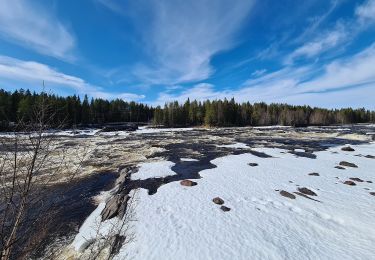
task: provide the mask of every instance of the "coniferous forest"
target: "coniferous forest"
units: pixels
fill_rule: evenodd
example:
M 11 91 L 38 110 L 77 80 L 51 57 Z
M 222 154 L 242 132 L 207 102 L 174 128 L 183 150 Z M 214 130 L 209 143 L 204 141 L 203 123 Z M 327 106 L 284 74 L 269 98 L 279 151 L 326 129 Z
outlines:
M 297 126 L 366 123 L 375 123 L 375 112 L 363 109 L 355 109 L 349 108 L 332 110 L 307 106 L 295 106 L 284 104 L 248 103 L 236 103 L 234 99 L 228 99 L 201 102 L 188 100 L 181 105 L 176 101 L 155 108 L 141 103 L 127 102 L 120 99 L 108 100 L 98 98 L 89 100 L 86 94 L 82 100 L 76 95 L 64 97 L 42 93 L 32 93 L 28 90 L 20 90 L 9 92 L 0 89 L 0 123 L 1 129 L 6 129 L 9 123 L 18 121 L 29 122 L 32 117 L 31 113 L 39 101 L 43 98 L 53 116 L 53 123 L 57 124 L 64 122 L 65 127 L 80 126 L 118 122 L 137 122 L 152 123 L 157 126 L 174 127 L 199 126 L 249 126 L 284 125 Z

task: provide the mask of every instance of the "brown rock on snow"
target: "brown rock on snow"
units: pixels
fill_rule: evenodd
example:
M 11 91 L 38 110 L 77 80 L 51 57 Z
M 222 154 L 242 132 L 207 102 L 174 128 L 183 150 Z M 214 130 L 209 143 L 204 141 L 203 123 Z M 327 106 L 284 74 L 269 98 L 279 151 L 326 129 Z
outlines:
M 286 191 L 282 190 L 281 192 L 280 190 L 280 195 L 281 195 L 288 198 L 293 199 L 297 198 L 296 197 L 296 196 Z
M 217 197 L 212 200 L 215 204 L 221 205 L 224 204 L 224 200 L 219 197 Z
M 351 167 L 354 168 L 358 168 L 358 166 L 353 163 L 348 162 L 344 161 L 342 161 L 338 164 L 341 166 Z
M 352 186 L 355 186 L 357 184 L 355 182 L 351 181 L 345 181 L 344 184 Z
M 183 180 L 179 183 L 183 186 L 187 186 L 189 187 L 197 185 L 197 183 L 193 181 L 189 180 Z
M 298 188 L 298 191 L 304 194 L 312 196 L 317 196 L 317 194 L 311 190 L 307 188 L 303 187 L 304 188 Z

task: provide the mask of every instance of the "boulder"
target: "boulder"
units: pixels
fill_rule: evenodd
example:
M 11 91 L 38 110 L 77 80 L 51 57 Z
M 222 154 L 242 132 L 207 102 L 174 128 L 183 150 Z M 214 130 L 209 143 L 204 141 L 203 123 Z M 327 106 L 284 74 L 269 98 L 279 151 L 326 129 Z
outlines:
M 364 157 L 371 159 L 375 159 L 375 156 L 371 155 L 367 155 Z
M 219 197 L 215 197 L 212 201 L 216 204 L 220 205 L 224 204 L 224 200 Z
M 221 206 L 220 209 L 225 212 L 227 212 L 231 210 L 230 208 L 225 206 Z
M 343 151 L 349 151 L 350 152 L 355 151 L 352 147 L 348 146 L 346 146 L 340 149 Z
M 342 170 L 345 170 L 345 168 L 341 166 L 335 166 L 334 168 Z
M 280 195 L 281 195 L 290 199 L 296 199 L 296 196 L 286 191 L 282 190 L 281 192 L 280 190 Z
M 319 173 L 314 172 L 312 173 L 307 174 L 310 176 L 320 176 Z
M 370 196 L 371 195 L 375 196 L 375 192 L 370 192 Z
M 344 184 L 351 186 L 355 186 L 357 184 L 355 182 L 351 181 L 347 180 L 349 181 L 345 181 Z
M 193 181 L 189 180 L 183 180 L 179 183 L 183 186 L 187 186 L 189 187 L 197 185 L 197 183 Z
M 358 168 L 358 166 L 353 163 L 348 162 L 346 161 L 342 161 L 338 164 L 341 166 L 351 167 L 354 168 Z
M 298 188 L 298 191 L 304 194 L 312 196 L 317 196 L 317 194 L 311 190 L 307 188 L 303 187 L 304 188 Z
M 249 163 L 248 165 L 252 167 L 258 166 L 258 163 Z

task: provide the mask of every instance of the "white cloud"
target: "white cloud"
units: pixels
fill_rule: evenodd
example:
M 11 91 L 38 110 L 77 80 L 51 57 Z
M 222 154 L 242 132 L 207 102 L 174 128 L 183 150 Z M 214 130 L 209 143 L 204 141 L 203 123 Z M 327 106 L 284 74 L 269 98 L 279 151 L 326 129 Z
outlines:
M 185 82 L 204 80 L 210 76 L 214 70 L 210 64 L 212 57 L 219 52 L 233 47 L 236 43 L 236 33 L 249 12 L 254 0 L 235 0 L 231 1 L 221 0 L 194 0 L 190 1 L 180 0 L 171 1 L 163 0 L 138 0 L 126 2 L 127 8 L 133 11 L 131 16 L 142 35 L 144 44 L 151 62 L 139 64 L 133 70 L 134 75 L 141 81 L 147 84 L 177 84 Z M 118 1 L 113 0 L 104 4 L 109 8 L 123 14 L 126 10 L 124 1 L 121 6 Z
M 331 63 L 326 66 L 323 75 L 314 80 L 301 84 L 300 86 L 303 91 L 322 91 L 339 88 L 352 87 L 357 85 L 361 85 L 372 84 L 375 88 L 375 44 L 374 44 L 363 51 L 349 58 L 338 60 Z
M 5 40 L 11 41 L 24 47 L 32 49 L 42 54 L 59 58 L 66 60 L 73 60 L 72 51 L 75 45 L 75 40 L 71 33 L 67 29 L 58 19 L 51 14 L 51 12 L 42 7 L 37 5 L 35 1 L 17 0 L 0 0 L 0 36 Z
M 213 85 L 209 84 L 199 84 L 192 88 L 175 95 L 165 93 L 161 93 L 156 103 L 161 104 L 174 100 L 183 101 L 188 98 L 201 100 L 212 99 L 221 99 L 234 97 L 237 101 L 241 102 L 245 101 L 256 102 L 264 101 L 269 103 L 274 102 L 327 107 L 329 108 L 342 107 L 365 107 L 371 109 L 375 109 L 375 103 L 374 101 L 375 93 L 375 60 L 375 44 L 355 55 L 349 58 L 339 59 L 321 68 L 317 65 L 310 65 L 298 68 L 292 67 L 287 67 L 278 71 L 265 74 L 260 77 L 246 81 L 240 89 L 216 91 Z
M 262 69 L 260 70 L 256 70 L 250 75 L 256 77 L 257 77 L 261 76 L 267 72 L 267 70 L 266 69 Z
M 368 20 L 375 21 L 375 0 L 366 0 L 362 5 L 358 6 L 355 12 L 358 18 L 362 20 Z
M 333 49 L 346 40 L 348 35 L 346 31 L 342 25 L 338 25 L 335 29 L 324 34 L 311 41 L 306 43 L 300 47 L 296 49 L 296 50 L 286 57 L 285 62 L 287 64 L 292 64 L 296 59 L 301 58 L 310 58 L 318 56 L 323 53 Z
M 0 56 L 0 79 L 7 79 L 13 82 L 15 81 L 24 83 L 24 87 L 29 86 L 32 84 L 41 84 L 42 81 L 45 81 L 48 88 L 52 86 L 57 87 L 67 87 L 74 90 L 75 93 L 80 94 L 87 94 L 93 97 L 98 97 L 107 99 L 120 98 L 128 100 L 138 100 L 143 98 L 146 96 L 129 93 L 112 93 L 106 92 L 100 87 L 92 85 L 80 78 L 62 73 L 44 64 L 32 61 L 24 61 L 6 56 Z

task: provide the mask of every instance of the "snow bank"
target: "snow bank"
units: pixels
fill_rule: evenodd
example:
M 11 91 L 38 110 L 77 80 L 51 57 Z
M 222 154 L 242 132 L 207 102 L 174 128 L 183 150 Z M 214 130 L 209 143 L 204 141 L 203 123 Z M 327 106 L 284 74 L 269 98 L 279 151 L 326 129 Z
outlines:
M 349 186 L 342 183 L 350 177 L 355 177 L 375 182 L 375 160 L 357 156 L 357 154 L 375 154 L 375 143 L 353 147 L 356 152 L 342 152 L 339 147 L 316 153 L 317 159 L 297 157 L 282 149 L 260 148 L 255 150 L 274 156 L 274 158 L 262 158 L 249 154 L 233 155 L 213 160 L 217 168 L 201 171 L 202 179 L 196 180 L 199 185 L 192 187 L 183 187 L 177 181 L 164 185 L 152 196 L 148 195 L 146 190 L 140 190 L 137 208 L 136 241 L 123 247 L 116 259 L 122 259 L 126 256 L 130 259 L 316 259 L 374 259 L 375 255 L 374 197 L 368 193 L 375 190 L 375 184 L 359 181 L 356 186 Z M 293 200 L 281 196 L 277 190 L 283 190 L 293 193 L 299 187 L 306 187 L 317 193 L 316 199 L 322 202 L 313 201 L 300 196 Z M 349 168 L 342 170 L 334 168 L 342 159 L 357 164 L 359 168 Z M 219 196 L 232 211 L 223 212 L 220 207 L 212 202 L 213 198 Z M 321 176 L 308 176 L 312 172 L 317 172 Z M 249 167 L 249 162 L 259 164 L 255 167 Z M 144 169 L 149 166 L 143 165 Z

